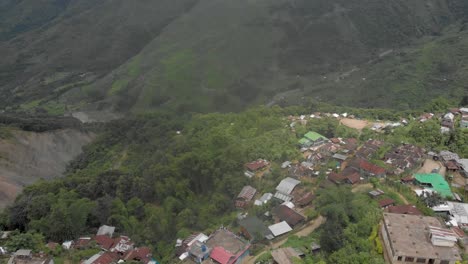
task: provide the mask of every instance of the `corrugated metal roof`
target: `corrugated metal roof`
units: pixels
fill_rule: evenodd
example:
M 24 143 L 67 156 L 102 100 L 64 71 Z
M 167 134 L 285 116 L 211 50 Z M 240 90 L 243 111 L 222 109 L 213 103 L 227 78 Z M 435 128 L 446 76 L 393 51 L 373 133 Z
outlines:
M 276 198 L 286 202 L 289 201 L 293 200 L 292 199 L 292 197 L 286 194 L 284 194 L 280 192 L 276 192 L 274 196 Z
M 256 190 L 256 189 L 251 186 L 244 186 L 243 188 L 237 197 L 237 198 L 241 198 L 247 201 L 249 201 L 255 196 Z
M 292 231 L 292 228 L 288 225 L 286 221 L 284 221 L 270 226 L 268 227 L 272 233 L 275 237 L 289 232 Z
M 292 209 L 285 205 L 280 205 L 272 210 L 273 215 L 274 215 L 280 219 L 280 220 L 285 221 L 291 226 L 294 226 L 301 222 L 305 220 L 304 216 L 301 215 Z
M 266 193 L 262 195 L 259 199 L 255 201 L 255 205 L 262 205 L 267 203 L 273 196 L 274 195 L 270 193 Z
M 348 157 L 348 156 L 340 154 L 334 154 L 332 157 L 336 159 L 342 160 L 346 160 Z
M 468 171 L 468 159 L 461 159 L 457 162 L 459 162 L 459 164 L 463 167 L 465 171 Z
M 280 183 L 276 188 L 276 190 L 284 194 L 290 195 L 293 190 L 300 182 L 299 180 L 294 179 L 290 177 L 286 177 L 288 178 L 283 179 Z

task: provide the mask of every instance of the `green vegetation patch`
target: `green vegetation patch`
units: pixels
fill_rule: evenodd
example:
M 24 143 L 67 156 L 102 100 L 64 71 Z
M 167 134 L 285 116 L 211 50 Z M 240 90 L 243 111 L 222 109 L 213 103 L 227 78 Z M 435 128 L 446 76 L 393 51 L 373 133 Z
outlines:
M 115 95 L 121 91 L 122 91 L 128 86 L 129 82 L 129 80 L 125 79 L 118 79 L 120 80 L 115 80 L 112 84 L 111 88 L 108 93 L 108 95 Z

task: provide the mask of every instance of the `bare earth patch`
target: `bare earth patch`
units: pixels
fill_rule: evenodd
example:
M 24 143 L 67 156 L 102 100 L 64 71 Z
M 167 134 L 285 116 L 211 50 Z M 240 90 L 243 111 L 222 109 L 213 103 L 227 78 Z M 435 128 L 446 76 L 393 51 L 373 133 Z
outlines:
M 40 179 L 48 180 L 62 176 L 67 164 L 82 152 L 82 147 L 90 142 L 95 138 L 94 134 L 69 129 L 40 133 L 28 132 L 15 130 L 12 137 L 7 139 L 0 139 L 0 209 L 11 203 L 23 188 L 25 186 L 32 184 Z
M 0 208 L 2 208 L 8 205 L 9 201 L 13 201 L 21 190 L 21 189 L 22 188 L 15 184 L 10 182 L 6 179 L 2 177 L 0 177 Z
M 427 159 L 424 161 L 424 165 L 418 171 L 418 173 L 431 173 L 433 169 L 440 169 L 439 174 L 445 176 L 446 172 L 446 169 L 441 162 L 435 161 L 431 159 Z
M 347 118 L 344 118 L 340 120 L 340 123 L 348 127 L 353 128 L 358 130 L 362 130 L 363 129 L 369 125 L 369 122 L 365 120 L 359 120 Z

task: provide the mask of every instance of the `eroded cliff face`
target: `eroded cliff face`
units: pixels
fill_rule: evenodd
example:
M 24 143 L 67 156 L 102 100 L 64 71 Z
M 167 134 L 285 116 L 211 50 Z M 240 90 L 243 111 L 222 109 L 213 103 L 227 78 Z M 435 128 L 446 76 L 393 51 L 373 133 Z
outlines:
M 66 129 L 62 130 L 41 133 L 29 132 L 18 130 L 12 130 L 9 137 L 0 140 L 0 207 L 3 207 L 11 203 L 24 187 L 31 184 L 40 179 L 50 179 L 63 176 L 68 163 L 82 152 L 82 148 L 93 140 L 95 136 L 93 133 L 79 131 L 72 129 Z

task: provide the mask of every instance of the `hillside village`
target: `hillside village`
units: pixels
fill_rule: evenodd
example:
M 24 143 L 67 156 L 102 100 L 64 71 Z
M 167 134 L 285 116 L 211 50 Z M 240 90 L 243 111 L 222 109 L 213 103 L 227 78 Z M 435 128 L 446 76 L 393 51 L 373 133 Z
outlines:
M 468 227 L 468 204 L 459 203 L 463 200 L 457 192 L 452 192 L 452 188 L 465 189 L 465 185 L 447 181 L 445 176 L 450 172 L 450 179 L 456 176 L 458 180 L 468 178 L 468 159 L 462 159 L 455 153 L 448 151 L 435 152 L 410 144 L 403 144 L 390 147 L 383 141 L 371 139 L 361 143 L 355 138 L 328 138 L 314 131 L 309 131 L 298 142 L 298 148 L 303 158 L 301 161 L 285 161 L 280 164 L 284 177 L 275 188 L 275 192 L 263 193 L 249 185 L 243 187 L 233 202 L 239 211 L 237 225 L 231 229 L 223 227 L 212 234 L 197 233 L 189 237 L 178 240 L 176 244 L 178 257 L 182 263 L 268 263 L 293 264 L 295 258 L 300 259 L 309 254 L 319 254 L 321 248 L 317 241 L 301 248 L 281 247 L 287 236 L 300 234 L 304 230 L 309 234 L 322 223 L 323 217 L 309 213 L 314 210 L 315 190 L 332 185 L 347 185 L 358 192 L 367 192 L 383 212 L 383 220 L 379 231 L 384 249 L 385 260 L 389 263 L 410 263 L 453 264 L 462 260 L 462 251 L 456 242 L 468 242 L 468 237 L 463 230 L 465 221 Z M 438 213 L 443 212 L 445 218 L 451 218 L 446 223 L 440 221 L 441 217 L 424 216 L 424 209 L 410 203 L 392 187 L 393 193 L 389 194 L 378 188 L 374 188 L 376 181 L 391 186 L 397 184 L 412 190 L 414 197 L 439 197 L 439 204 L 430 208 Z M 249 178 L 262 178 L 268 173 L 272 165 L 269 161 L 261 158 L 245 164 L 245 176 Z M 298 125 L 306 125 L 308 119 L 325 117 L 342 118 L 355 118 L 346 114 L 315 113 L 308 116 L 289 116 L 292 131 Z M 466 117 L 467 109 L 449 111 L 452 123 L 447 124 L 447 115 L 441 116 L 441 127 L 454 128 L 455 114 L 460 116 L 462 122 Z M 271 258 L 259 261 L 254 257 L 249 257 L 249 248 L 259 256 L 258 244 L 263 245 L 275 245 L 266 249 L 270 251 Z M 370 124 L 373 131 L 382 131 L 387 127 L 395 127 L 407 125 L 408 121 L 404 119 L 400 122 L 390 122 L 380 125 Z M 433 118 L 435 114 L 426 114 L 419 118 L 415 118 L 415 122 L 425 122 L 429 116 Z M 318 181 L 323 175 L 323 179 L 318 186 L 309 185 L 311 181 Z M 262 208 L 253 215 L 249 214 L 249 208 Z M 389 149 L 380 157 L 376 157 L 382 149 Z M 312 229 L 308 229 L 314 222 L 318 224 Z M 465 211 L 455 209 L 467 207 Z M 440 133 L 447 133 L 442 128 Z M 396 194 L 398 199 L 392 199 Z M 457 202 L 443 202 L 448 200 Z
M 232 225 L 220 227 L 210 232 L 198 232 L 174 241 L 175 252 L 174 263 L 217 263 L 222 264 L 245 263 L 268 263 L 293 264 L 295 260 L 321 255 L 320 240 L 312 235 L 328 220 L 319 213 L 316 202 L 318 193 L 334 186 L 345 186 L 356 193 L 365 193 L 372 204 L 382 210 L 376 245 L 380 245 L 384 259 L 389 263 L 455 264 L 463 260 L 464 246 L 468 239 L 463 228 L 468 228 L 468 204 L 463 203 L 468 185 L 468 159 L 448 150 L 436 151 L 405 143 L 393 144 L 377 139 L 360 140 L 356 138 L 328 138 L 315 131 L 309 131 L 296 141 L 299 159 L 285 160 L 281 163 L 272 162 L 260 157 L 245 164 L 242 173 L 251 183 L 238 190 L 238 195 L 232 199 L 232 204 L 236 209 L 236 219 Z M 2 253 L 7 256 L 9 264 L 38 264 L 59 262 L 53 253 L 58 250 L 72 252 L 87 252 L 86 257 L 80 257 L 79 262 L 85 264 L 109 264 L 127 262 L 137 262 L 147 264 L 160 263 L 152 255 L 149 245 L 136 246 L 130 237 L 117 233 L 115 227 L 103 225 L 96 234 L 61 243 L 49 242 L 46 246 L 47 250 L 33 253 L 29 248 L 22 248 L 9 253 L 7 248 L 1 247 Z M 367 127 L 375 133 L 383 133 L 387 130 L 406 125 L 410 122 L 423 122 L 436 118 L 440 121 L 441 133 L 445 133 L 459 123 L 460 129 L 467 128 L 468 108 L 452 109 L 445 114 L 425 114 L 413 120 L 402 119 L 398 122 L 367 122 Z M 313 119 L 334 118 L 344 121 L 354 120 L 362 122 L 352 115 L 331 113 L 314 113 L 309 115 L 288 116 L 289 129 L 293 132 Z M 264 192 L 258 183 L 268 178 L 278 168 L 281 176 L 273 191 Z M 309 236 L 312 240 L 298 247 L 284 246 L 293 237 L 304 238 Z M 2 238 L 8 240 L 8 232 L 4 232 Z

